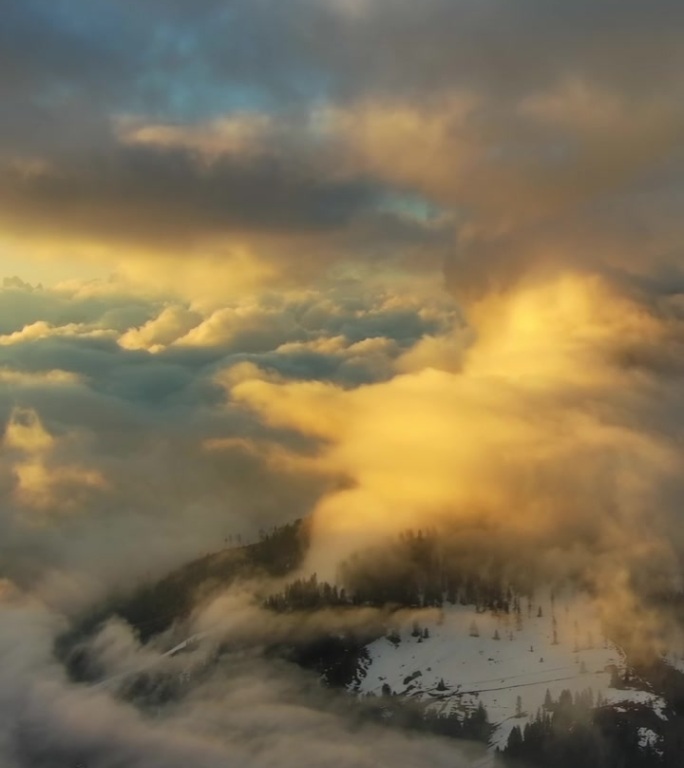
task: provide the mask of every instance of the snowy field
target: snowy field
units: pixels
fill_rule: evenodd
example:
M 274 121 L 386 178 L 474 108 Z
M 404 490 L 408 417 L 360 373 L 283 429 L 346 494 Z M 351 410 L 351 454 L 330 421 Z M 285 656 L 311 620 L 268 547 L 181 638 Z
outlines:
M 483 704 L 495 729 L 490 743 L 492 747 L 505 747 L 511 729 L 516 725 L 523 727 L 543 707 L 547 690 L 555 701 L 565 688 L 573 694 L 591 690 L 594 703 L 638 702 L 650 706 L 662 717 L 664 701 L 646 690 L 611 688 L 612 666 L 624 671 L 624 656 L 618 648 L 603 637 L 598 620 L 587 602 L 577 599 L 562 601 L 546 599 L 537 603 L 522 601 L 520 613 L 498 614 L 477 612 L 473 606 L 446 605 L 441 613 L 419 618 L 420 637 L 413 626 L 398 627 L 393 638 L 383 637 L 367 646 L 369 657 L 351 690 L 359 694 L 383 695 L 383 686 L 388 686 L 394 694 L 416 698 L 442 713 L 466 712 Z

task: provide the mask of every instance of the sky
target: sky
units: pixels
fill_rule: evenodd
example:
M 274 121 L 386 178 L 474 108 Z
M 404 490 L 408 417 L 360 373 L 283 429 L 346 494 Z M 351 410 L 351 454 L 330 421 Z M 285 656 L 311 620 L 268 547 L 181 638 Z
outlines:
M 458 526 L 487 531 L 488 540 L 556 578 L 579 575 L 597 591 L 606 621 L 634 615 L 665 636 L 669 630 L 644 601 L 644 592 L 681 587 L 684 376 L 684 90 L 683 5 L 677 0 L 575 0 L 145 0 L 4 0 L 0 40 L 0 563 L 9 644 L 23 621 L 41 652 L 60 626 L 103 598 L 222 546 L 229 535 L 254 540 L 262 529 L 311 515 L 314 535 L 308 569 L 333 579 L 338 560 L 410 527 Z M 27 672 L 16 690 L 53 682 L 61 695 L 79 697 L 43 658 L 45 675 Z M 12 749 L 10 736 L 0 729 L 0 752 Z

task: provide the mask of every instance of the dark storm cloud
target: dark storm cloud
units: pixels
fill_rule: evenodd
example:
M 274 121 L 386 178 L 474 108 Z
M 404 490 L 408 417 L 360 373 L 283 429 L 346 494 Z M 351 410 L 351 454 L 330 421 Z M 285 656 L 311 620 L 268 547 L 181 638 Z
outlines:
M 93 3 L 45 2 L 41 0 L 9 0 L 4 4 L 0 38 L 1 61 L 0 72 L 0 95 L 2 99 L 2 119 L 0 123 L 0 154 L 40 154 L 70 147 L 98 145 L 108 132 L 109 108 L 120 103 L 124 94 L 130 94 L 130 85 L 140 70 L 141 60 L 135 52 L 143 50 L 143 40 L 127 33 L 121 26 L 116 4 L 97 0 Z
M 148 2 L 141 6 L 109 0 L 54 2 L 9 0 L 3 14 L 4 65 L 0 76 L 8 115 L 25 120 L 10 136 L 17 141 L 36 131 L 45 139 L 65 140 L 53 126 L 41 125 L 41 116 L 72 121 L 71 135 L 98 113 L 143 113 L 186 120 L 229 112 L 235 107 L 288 105 L 289 109 L 325 98 L 389 95 L 428 98 L 445 90 L 464 87 L 515 98 L 568 77 L 589 78 L 599 86 L 636 95 L 666 95 L 681 90 L 682 53 L 678 32 L 684 21 L 684 12 L 678 0 L 568 3 L 537 0 L 428 0 L 419 4 L 404 0 L 362 0 L 347 3 L 335 0 L 263 0 Z
M 156 94 L 161 106 L 183 108 L 184 89 L 192 77 L 203 74 L 207 82 L 197 82 L 196 108 L 201 106 L 202 91 L 223 84 L 279 95 L 290 104 L 296 95 L 315 99 L 343 90 L 349 93 L 426 89 L 451 88 L 456 84 L 527 90 L 568 74 L 598 78 L 603 84 L 652 89 L 655 82 L 663 89 L 678 81 L 682 54 L 677 32 L 684 13 L 676 0 L 605 2 L 598 5 L 587 0 L 572 3 L 529 0 L 427 0 L 419 5 L 406 0 L 362 0 L 347 3 L 334 0 L 261 0 L 149 2 L 142 6 L 103 0 L 85 3 L 80 0 L 58 3 L 11 0 L 5 11 L 5 83 L 28 86 L 68 82 L 79 88 L 121 88 L 127 80 L 134 93 Z
M 208 166 L 202 164 L 187 151 L 155 148 L 119 147 L 108 153 L 88 154 L 69 157 L 53 168 L 27 175 L 20 169 L 6 174 L 0 195 L 9 225 L 29 229 L 37 221 L 48 230 L 71 231 L 74 235 L 87 236 L 98 235 L 107 239 L 143 241 L 149 238 L 168 245 L 204 237 L 258 230 L 261 235 L 274 231 L 332 230 L 341 228 L 381 195 L 378 185 L 363 179 L 335 180 L 277 154 L 267 152 L 256 158 L 219 158 Z
M 335 62 L 332 67 L 351 91 L 364 73 L 363 88 L 410 93 L 414 97 L 457 86 L 483 88 L 499 95 L 518 94 L 554 83 L 565 75 L 588 76 L 603 86 L 650 91 L 654 85 L 666 89 L 674 82 L 681 86 L 677 62 L 682 55 L 675 30 L 682 23 L 684 12 L 676 0 L 645 4 L 639 1 L 594 3 L 588 0 L 572 3 L 538 0 L 431 0 L 418 4 L 403 0 L 359 3 L 359 15 L 349 13 L 337 38 L 339 46 L 325 44 L 326 34 L 312 35 L 322 60 Z M 320 18 L 339 21 L 341 14 L 321 11 Z M 307 4 L 329 7 L 334 4 Z
M 550 176 L 552 182 L 539 186 L 539 199 L 566 198 L 581 177 L 596 181 L 590 157 L 582 174 L 558 166 L 558 147 L 571 147 L 566 167 L 583 169 L 574 154 L 575 130 L 556 126 L 542 134 L 516 112 L 519 101 L 575 78 L 623 99 L 627 112 L 640 110 L 643 102 L 674 99 L 681 91 L 682 54 L 677 32 L 684 20 L 680 2 L 573 3 L 499 0 L 431 0 L 418 4 L 402 0 L 343 2 L 324 0 L 147 3 L 143 6 L 107 2 L 11 2 L 3 17 L 4 64 L 0 80 L 7 119 L 2 121 L 0 151 L 7 158 L 1 191 L 5 222 L 12 230 L 152 243 L 168 249 L 217 235 L 293 233 L 319 234 L 354 228 L 343 257 L 364 259 L 414 240 L 444 256 L 444 236 L 417 222 L 377 213 L 389 183 L 381 174 L 344 170 L 344 155 L 334 145 L 322 150 L 311 133 L 308 146 L 294 150 L 293 137 L 308 134 L 304 117 L 313 105 L 383 99 L 433 101 L 455 90 L 476 93 L 483 101 L 471 119 L 490 146 L 493 162 L 506 165 L 512 161 L 530 178 Z M 280 128 L 261 137 L 254 154 L 220 154 L 209 163 L 200 162 L 193 148 L 122 145 L 114 120 L 126 115 L 141 115 L 153 123 L 190 126 L 237 110 L 269 112 Z M 315 254 L 299 255 L 311 264 L 329 259 L 334 250 L 318 243 Z M 448 203 L 470 210 L 480 202 L 453 198 Z M 489 162 L 474 172 L 489 178 Z

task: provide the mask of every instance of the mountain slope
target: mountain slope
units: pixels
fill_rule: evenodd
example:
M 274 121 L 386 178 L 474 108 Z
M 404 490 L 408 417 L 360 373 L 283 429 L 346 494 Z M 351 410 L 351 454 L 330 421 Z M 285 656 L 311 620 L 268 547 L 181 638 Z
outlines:
M 432 621 L 421 620 L 421 626 L 398 629 L 366 646 L 367 659 L 362 662 L 356 681 L 348 687 L 359 695 L 381 695 L 390 693 L 413 699 L 444 715 L 471 712 L 482 703 L 494 728 L 490 744 L 494 747 L 505 747 L 512 729 L 530 722 L 549 699 L 557 701 L 564 689 L 574 696 L 590 691 L 589 700 L 593 703 L 618 706 L 625 704 L 644 705 L 662 719 L 667 720 L 665 700 L 651 690 L 647 682 L 635 679 L 630 685 L 624 682 L 626 667 L 624 654 L 617 646 L 602 637 L 597 618 L 592 615 L 587 604 L 577 599 L 552 606 L 548 599 L 543 605 L 532 605 L 522 614 L 496 614 L 478 611 L 474 606 L 446 605 Z

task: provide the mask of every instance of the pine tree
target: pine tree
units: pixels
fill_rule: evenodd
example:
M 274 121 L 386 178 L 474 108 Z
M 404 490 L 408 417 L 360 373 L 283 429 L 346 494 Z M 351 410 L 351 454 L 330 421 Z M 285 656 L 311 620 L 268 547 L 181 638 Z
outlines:
M 510 757 L 515 757 L 519 756 L 523 745 L 523 739 L 521 730 L 518 726 L 514 726 L 509 735 L 507 743 L 506 752 L 512 756 Z
M 563 689 L 560 694 L 558 704 L 559 708 L 566 712 L 570 710 L 572 706 L 572 695 L 571 691 L 567 689 Z
M 481 741 L 486 741 L 488 737 L 490 730 L 488 723 L 488 715 L 483 703 L 479 702 L 477 709 L 469 715 L 469 725 L 472 737 Z

